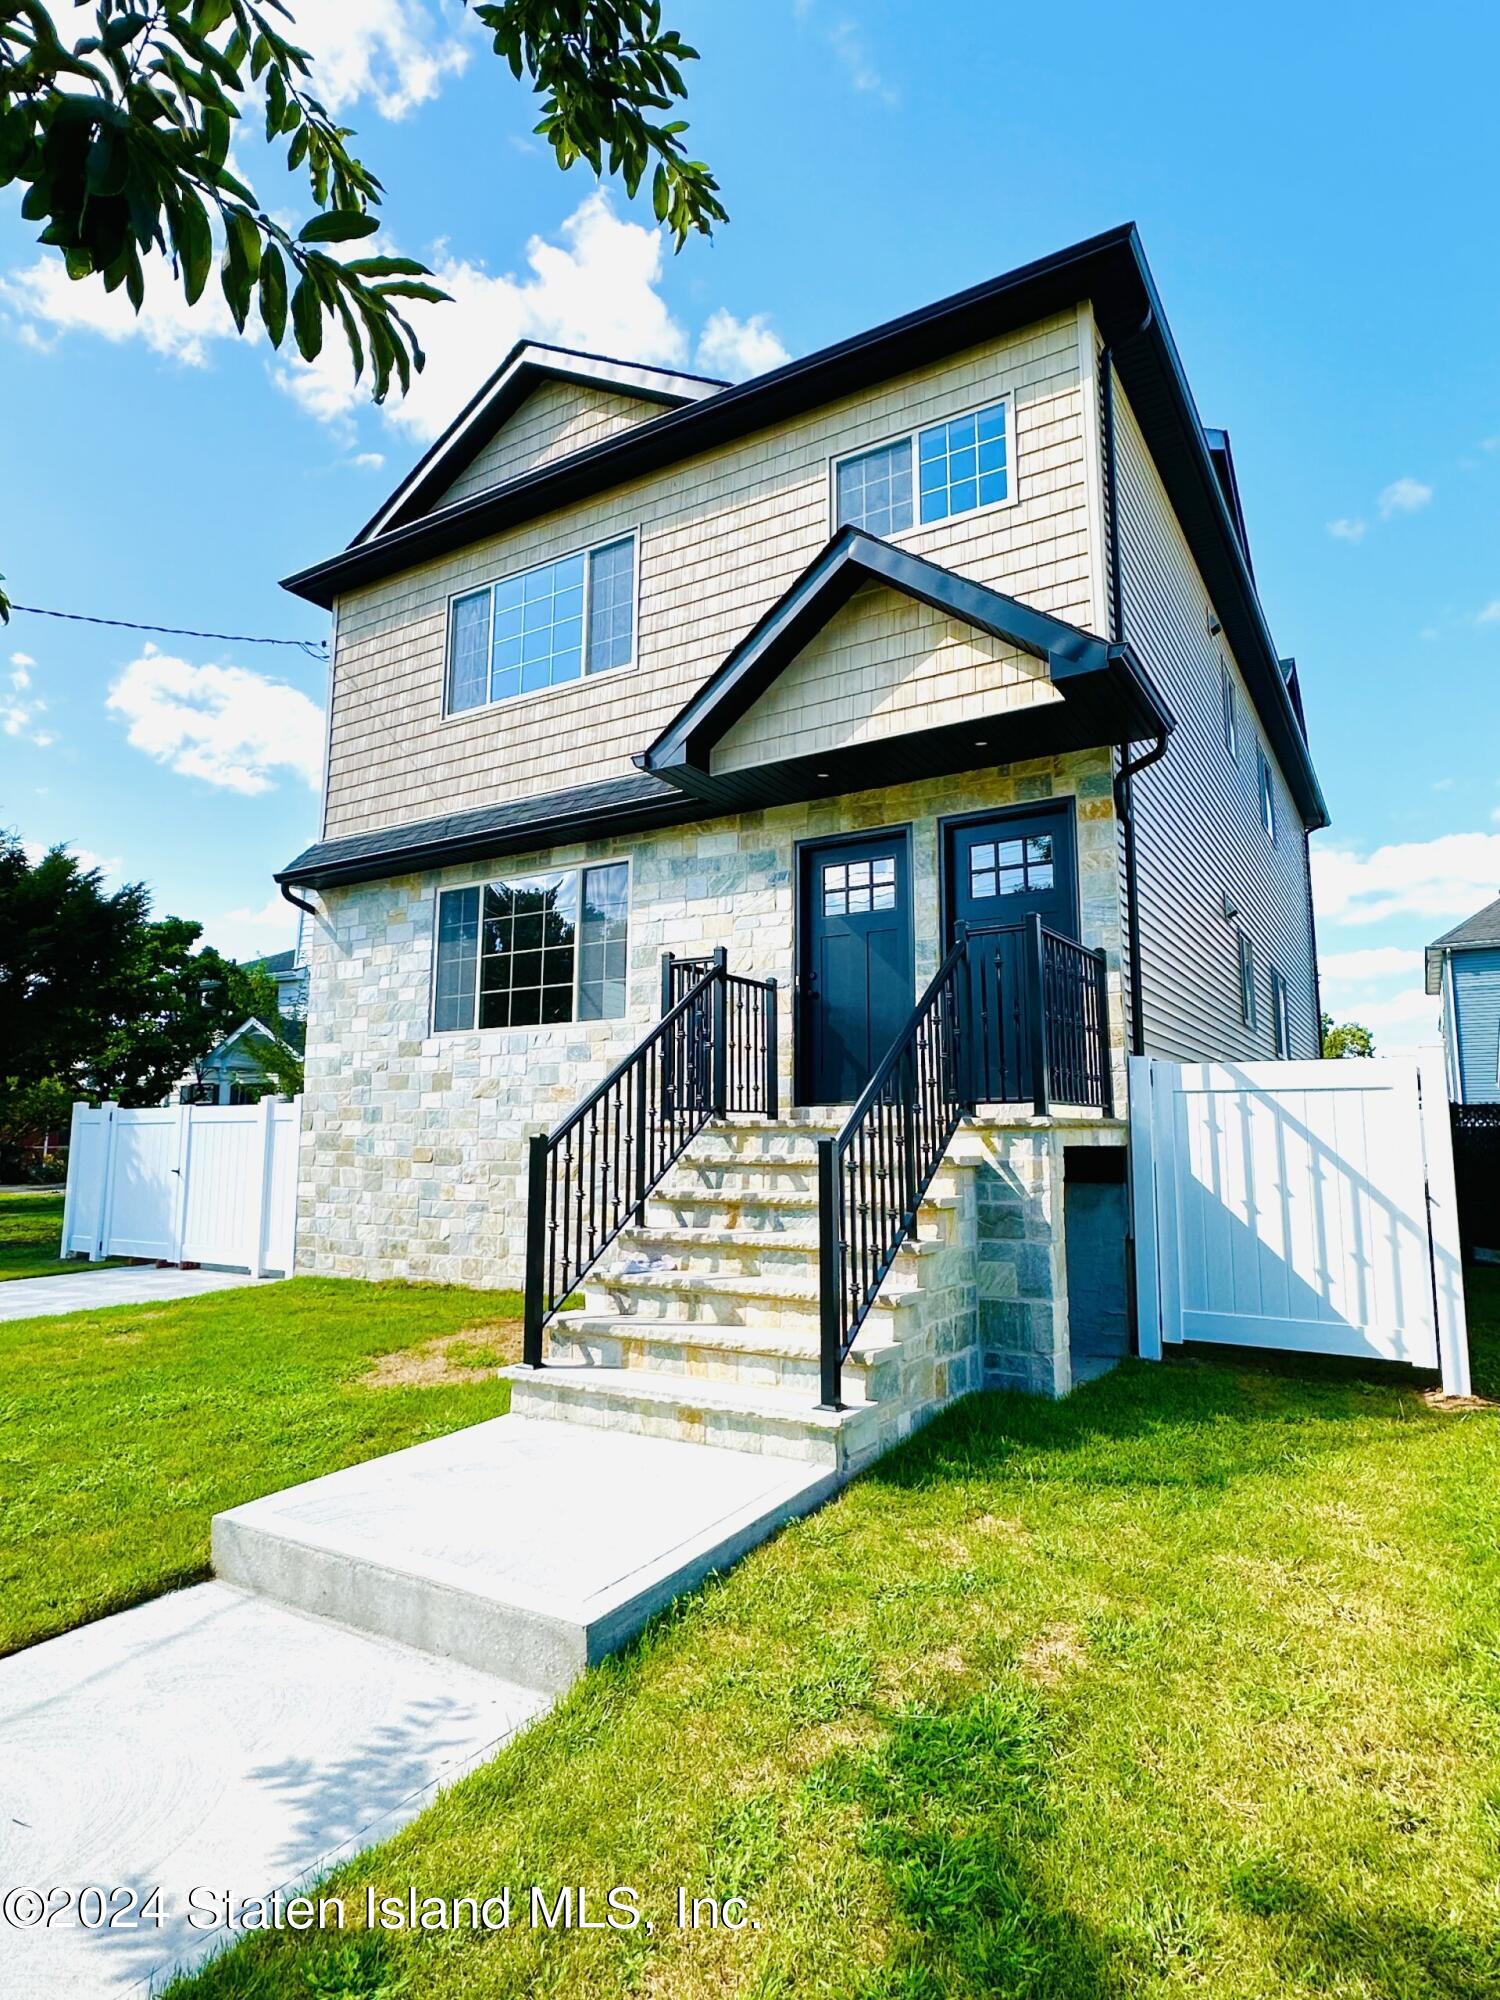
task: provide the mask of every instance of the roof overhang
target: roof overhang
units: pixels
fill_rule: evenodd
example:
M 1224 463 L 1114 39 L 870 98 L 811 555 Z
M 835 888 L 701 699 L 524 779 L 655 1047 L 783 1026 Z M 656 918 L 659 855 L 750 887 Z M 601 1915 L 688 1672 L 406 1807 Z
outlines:
M 731 810 L 829 795 L 1078 749 L 1163 736 L 1175 726 L 1172 714 L 1128 645 L 1111 643 L 862 531 L 845 527 L 772 607 L 636 762 L 641 769 L 718 809 Z M 1052 688 L 1061 699 L 794 757 L 716 774 L 712 754 L 728 729 L 771 689 L 780 674 L 864 584 L 880 583 L 1046 663 Z
M 725 382 L 524 340 L 516 346 L 349 545 L 358 548 L 399 527 L 423 518 L 536 387 L 551 381 L 580 384 L 674 410 L 723 391 Z
M 704 817 L 702 806 L 659 779 L 636 774 L 515 802 L 323 841 L 305 850 L 274 877 L 278 883 L 323 889 L 541 850 L 580 841 L 627 835 L 690 822 Z

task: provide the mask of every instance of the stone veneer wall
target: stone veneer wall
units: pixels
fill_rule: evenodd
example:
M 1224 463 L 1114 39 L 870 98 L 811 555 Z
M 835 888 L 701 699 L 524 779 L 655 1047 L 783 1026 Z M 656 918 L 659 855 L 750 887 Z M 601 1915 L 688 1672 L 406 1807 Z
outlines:
M 523 1268 L 525 1138 L 551 1125 L 635 1043 L 658 1012 L 661 952 L 697 953 L 725 944 L 732 968 L 781 982 L 782 1101 L 791 1103 L 794 849 L 799 840 L 904 824 L 911 825 L 917 988 L 926 983 L 939 960 L 939 817 L 1051 797 L 1076 797 L 1083 939 L 1107 951 L 1117 1100 L 1123 1102 L 1125 1036 L 1120 1001 L 1121 920 L 1110 752 L 1099 750 L 736 816 L 610 843 L 583 844 L 500 860 L 489 869 L 459 868 L 328 891 L 320 898 L 325 918 L 305 927 L 311 967 L 297 1252 L 301 1272 L 495 1285 L 518 1282 Z M 428 1031 L 437 890 L 481 878 L 622 856 L 632 861 L 629 1016 L 619 1022 L 435 1035 Z

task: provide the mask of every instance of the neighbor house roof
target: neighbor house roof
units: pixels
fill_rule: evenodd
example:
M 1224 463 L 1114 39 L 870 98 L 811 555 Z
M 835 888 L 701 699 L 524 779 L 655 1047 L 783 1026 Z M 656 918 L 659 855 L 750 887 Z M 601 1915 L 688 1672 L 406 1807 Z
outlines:
M 1327 825 L 1328 815 L 1301 724 L 1259 601 L 1244 542 L 1228 452 L 1211 450 L 1135 227 L 1129 223 L 741 383 L 704 394 L 594 444 L 459 500 L 414 514 L 422 465 L 347 550 L 285 578 L 285 588 L 328 608 L 342 594 L 747 436 L 1088 301 L 1261 717 L 1308 828 Z M 429 485 L 442 482 L 428 455 Z M 494 415 L 480 419 L 471 404 L 475 432 Z
M 259 957 L 247 962 L 246 969 L 262 971 L 272 976 L 290 973 L 297 969 L 297 953 L 295 949 L 289 949 L 284 951 Z
M 1442 957 L 1447 951 L 1500 946 L 1500 896 L 1431 943 L 1426 949 L 1426 987 L 1429 995 L 1440 991 Z
M 976 748 L 992 747 L 1004 761 L 1162 735 L 1172 730 L 1174 719 L 1128 644 L 1114 644 L 857 528 L 844 527 L 635 761 L 640 768 L 725 809 L 820 796 L 911 780 L 973 766 Z M 881 584 L 1047 663 L 1051 687 L 1063 699 L 962 721 L 772 760 L 727 774 L 713 772 L 714 747 L 863 584 Z

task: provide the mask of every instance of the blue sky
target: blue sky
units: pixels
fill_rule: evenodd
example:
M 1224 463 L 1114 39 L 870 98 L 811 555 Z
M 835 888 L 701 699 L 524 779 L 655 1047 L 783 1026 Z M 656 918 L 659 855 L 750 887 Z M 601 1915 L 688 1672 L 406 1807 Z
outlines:
M 524 334 L 718 372 L 750 373 L 1130 217 L 1138 221 L 1206 422 L 1231 429 L 1261 589 L 1278 643 L 1301 662 L 1312 741 L 1336 823 L 1316 844 L 1321 943 L 1330 1003 L 1369 1021 L 1387 1050 L 1428 1038 L 1419 946 L 1500 890 L 1500 264 L 1494 253 L 1493 93 L 1500 29 L 1483 7 L 1221 10 L 1076 4 L 1059 17 L 967 4 L 692 1 L 669 14 L 700 47 L 689 109 L 695 143 L 720 176 L 732 223 L 674 258 L 622 198 L 557 170 L 528 134 L 535 115 L 467 17 L 437 0 L 314 0 L 295 9 L 325 86 L 388 188 L 388 240 L 442 268 L 456 299 L 423 329 L 433 360 L 410 404 L 376 412 L 329 366 L 311 374 L 227 335 L 222 311 L 187 313 L 169 286 L 155 287 L 140 323 L 90 287 L 70 285 L 0 194 L 0 565 L 18 602 L 226 632 L 320 639 L 322 617 L 278 590 L 277 577 L 339 547 L 514 338 Z M 323 668 L 297 651 L 123 633 L 18 615 L 0 638 L 0 818 L 38 844 L 65 839 L 241 953 L 291 943 L 289 913 L 272 902 L 271 871 L 316 834 Z M 249 139 L 236 147 L 270 206 L 298 208 Z

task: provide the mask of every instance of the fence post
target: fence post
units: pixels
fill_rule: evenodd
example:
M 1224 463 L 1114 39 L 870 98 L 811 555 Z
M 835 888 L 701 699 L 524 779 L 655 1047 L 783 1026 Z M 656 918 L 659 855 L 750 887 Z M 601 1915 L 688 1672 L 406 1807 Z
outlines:
M 82 1151 L 78 1144 L 78 1137 L 81 1125 L 81 1115 L 89 1109 L 85 1101 L 75 1101 L 72 1106 L 69 1140 L 68 1169 L 64 1195 L 64 1210 L 58 1252 L 63 1259 L 69 1256 L 70 1232 L 76 1220 L 78 1178 L 75 1174 L 75 1164 L 81 1164 Z
M 98 1261 L 106 1256 L 113 1198 L 115 1169 L 115 1114 L 119 1108 L 117 1101 L 107 1100 L 100 1105 L 103 1128 L 102 1141 L 104 1150 L 101 1168 L 97 1233 L 94 1246 L 90 1253 L 90 1261 Z
M 267 1094 L 258 1100 L 256 1107 L 254 1156 L 259 1167 L 255 1177 L 256 1191 L 253 1206 L 255 1231 L 250 1264 L 251 1276 L 259 1278 L 265 1274 L 267 1225 L 274 1160 L 274 1094 Z
M 711 1006 L 711 1115 L 716 1120 L 723 1120 L 727 1113 L 727 1046 L 728 1024 L 727 989 L 727 949 L 721 945 L 714 952 L 714 980 L 710 990 Z
M 1101 1090 L 1101 1110 L 1106 1117 L 1113 1117 L 1115 1108 L 1113 1067 L 1108 1001 L 1107 958 L 1102 948 L 1094 953 L 1096 985 L 1097 1040 Z
M 1043 971 L 1043 940 L 1041 917 L 1034 913 L 1027 920 L 1027 981 L 1029 1008 L 1028 1039 L 1033 1085 L 1035 1116 L 1046 1117 L 1050 1114 L 1050 1096 L 1049 1055 Z
M 777 983 L 774 977 L 766 980 L 764 987 L 765 1101 L 765 1118 L 774 1121 L 779 1117 Z
M 842 1248 L 840 1235 L 837 1142 L 833 1137 L 820 1137 L 817 1142 L 818 1178 L 818 1202 L 821 1408 L 832 1412 L 841 1409 L 842 1328 L 841 1323 L 842 1275 Z
M 185 1239 L 190 1170 L 192 1106 L 179 1103 L 177 1109 L 176 1186 L 171 1230 L 172 1264 L 182 1264 Z
M 543 1329 L 546 1300 L 547 1225 L 546 1210 L 548 1143 L 546 1134 L 535 1134 L 529 1140 L 528 1157 L 524 1307 L 523 1312 L 523 1363 L 536 1370 L 542 1367 Z

